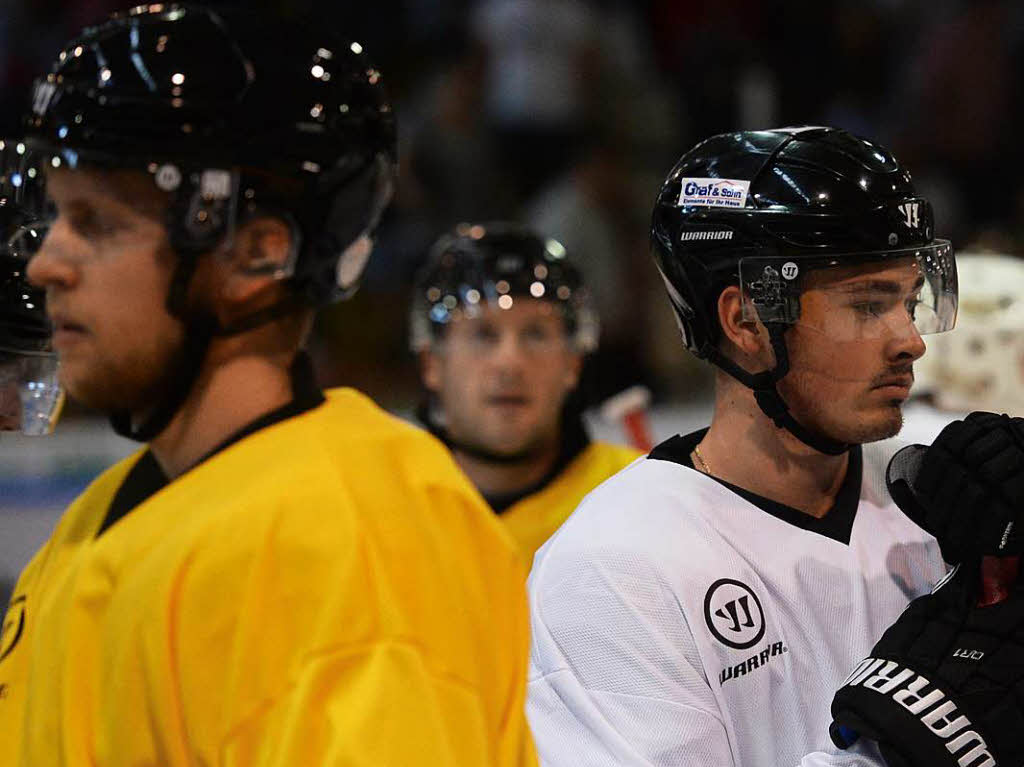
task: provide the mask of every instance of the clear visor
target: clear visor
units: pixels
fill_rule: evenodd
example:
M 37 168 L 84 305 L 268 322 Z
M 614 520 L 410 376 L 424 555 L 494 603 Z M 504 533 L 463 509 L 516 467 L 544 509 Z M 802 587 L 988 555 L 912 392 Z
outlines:
M 27 260 L 36 254 L 46 236 L 50 225 L 49 221 L 38 220 L 19 226 L 9 238 L 6 244 L 7 250 L 10 255 Z
M 957 313 L 958 295 L 955 259 L 952 246 L 948 241 L 936 240 L 933 245 L 901 250 L 807 258 L 745 258 L 739 264 L 744 319 L 748 321 L 778 322 L 821 333 L 837 343 L 914 334 L 922 335 L 943 332 L 953 328 Z
M 64 394 L 58 382 L 58 358 L 52 354 L 25 354 L 0 350 L 0 431 L 17 431 L 30 436 L 42 436 L 52 432 L 63 406 Z

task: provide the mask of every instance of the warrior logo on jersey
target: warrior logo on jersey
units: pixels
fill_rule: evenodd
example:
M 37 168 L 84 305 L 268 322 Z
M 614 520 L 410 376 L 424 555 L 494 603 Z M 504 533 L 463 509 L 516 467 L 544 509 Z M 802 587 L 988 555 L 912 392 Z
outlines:
M 20 596 L 11 601 L 0 630 L 0 661 L 4 660 L 13 650 L 19 641 L 24 630 L 26 596 Z
M 732 579 L 724 578 L 713 582 L 704 599 L 704 610 L 706 623 L 714 637 L 720 642 L 731 648 L 740 649 L 750 648 L 761 640 L 765 632 L 765 622 L 763 609 L 760 601 L 751 588 L 739 581 Z

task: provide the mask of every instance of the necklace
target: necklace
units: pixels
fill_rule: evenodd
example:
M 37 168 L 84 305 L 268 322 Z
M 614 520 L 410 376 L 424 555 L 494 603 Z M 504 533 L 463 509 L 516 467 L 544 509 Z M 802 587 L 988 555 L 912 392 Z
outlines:
M 710 476 L 712 475 L 711 469 L 702 454 L 699 448 L 699 445 L 694 447 L 694 455 L 698 460 L 700 465 L 700 469 L 706 474 Z

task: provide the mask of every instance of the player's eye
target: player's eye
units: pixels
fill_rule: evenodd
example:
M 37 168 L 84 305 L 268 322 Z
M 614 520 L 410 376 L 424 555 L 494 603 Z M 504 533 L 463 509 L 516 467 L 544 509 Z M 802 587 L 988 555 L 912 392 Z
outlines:
M 552 332 L 546 327 L 539 325 L 528 325 L 521 331 L 521 336 L 524 341 L 535 342 L 545 342 L 551 340 L 553 336 Z
M 865 317 L 878 317 L 885 311 L 882 302 L 876 301 L 858 301 L 850 305 L 857 313 Z
M 70 205 L 66 213 L 70 226 L 80 235 L 87 238 L 109 237 L 126 228 L 125 224 L 119 216 L 99 211 L 93 205 Z
M 470 338 L 473 342 L 479 345 L 491 345 L 498 342 L 499 334 L 493 327 L 485 324 L 477 324 L 472 329 Z

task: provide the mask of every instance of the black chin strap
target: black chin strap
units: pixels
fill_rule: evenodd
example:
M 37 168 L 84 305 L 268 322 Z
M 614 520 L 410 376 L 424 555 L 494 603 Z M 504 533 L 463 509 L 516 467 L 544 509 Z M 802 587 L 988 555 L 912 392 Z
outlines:
M 239 319 L 226 326 L 220 325 L 215 317 L 205 312 L 197 314 L 187 310 L 187 292 L 198 263 L 196 255 L 180 254 L 174 271 L 166 300 L 166 308 L 171 315 L 180 319 L 184 326 L 184 340 L 182 348 L 165 373 L 164 380 L 167 385 L 153 408 L 137 426 L 133 422 L 132 412 L 116 411 L 109 414 L 109 422 L 118 435 L 139 442 L 148 442 L 163 432 L 188 397 L 198 378 L 210 344 L 214 337 L 235 335 L 257 327 L 294 311 L 303 304 L 296 295 Z
M 776 427 L 785 429 L 805 444 L 826 455 L 839 455 L 849 450 L 853 445 L 831 439 L 824 435 L 814 432 L 797 422 L 779 393 L 776 385 L 789 371 L 789 358 L 784 336 L 786 325 L 780 322 L 766 323 L 776 362 L 775 369 L 754 374 L 750 373 L 716 350 L 708 360 L 753 391 L 756 402 L 763 413 L 772 420 Z

